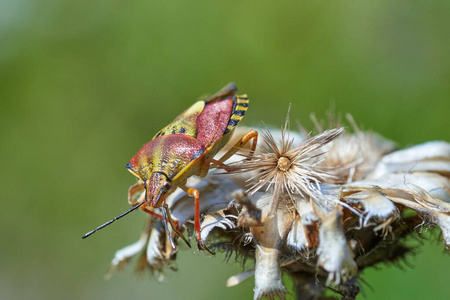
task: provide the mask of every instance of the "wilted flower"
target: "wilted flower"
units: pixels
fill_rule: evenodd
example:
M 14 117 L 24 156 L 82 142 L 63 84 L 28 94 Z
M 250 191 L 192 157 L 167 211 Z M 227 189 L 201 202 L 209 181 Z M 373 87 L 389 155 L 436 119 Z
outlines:
M 249 160 L 236 155 L 231 158 L 225 171 L 220 169 L 211 170 L 206 178 L 191 177 L 186 184 L 200 190 L 200 209 L 203 215 L 201 238 L 217 251 L 235 251 L 241 258 L 255 258 L 255 267 L 230 278 L 226 284 L 233 287 L 254 274 L 255 280 L 255 299 L 285 299 L 287 292 L 282 280 L 282 271 L 293 277 L 298 292 L 307 297 L 321 298 L 325 285 L 352 300 L 358 293 L 357 279 L 362 269 L 379 263 L 394 262 L 403 258 L 410 250 L 403 242 L 405 236 L 413 232 L 416 227 L 426 224 L 441 226 L 445 244 L 450 248 L 450 144 L 442 141 L 431 142 L 395 152 L 393 143 L 373 133 L 361 131 L 354 126 L 354 134 L 344 132 L 343 128 L 324 130 L 318 126 L 320 133 L 314 136 L 305 136 L 289 130 L 288 121 L 282 130 L 264 130 L 256 151 Z M 133 256 L 142 254 L 138 264 L 140 271 L 148 267 L 161 279 L 165 267 L 173 268 L 176 250 L 172 248 L 161 220 L 150 219 L 140 239 L 137 243 L 116 252 L 111 266 L 121 266 Z M 181 226 L 190 227 L 194 214 L 192 199 L 179 189 L 167 198 L 173 216 Z

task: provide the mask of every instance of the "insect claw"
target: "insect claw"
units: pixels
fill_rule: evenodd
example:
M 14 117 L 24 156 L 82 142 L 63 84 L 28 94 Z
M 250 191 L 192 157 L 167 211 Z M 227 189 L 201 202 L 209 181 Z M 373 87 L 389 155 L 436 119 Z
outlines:
M 191 245 L 190 244 L 184 236 L 185 235 L 181 234 L 181 232 L 176 233 L 180 236 L 190 249 L 191 247 Z
M 204 250 L 208 252 L 212 255 L 215 255 L 215 252 L 211 251 L 210 249 L 206 247 L 206 245 L 200 242 L 197 242 L 198 249 L 200 250 Z

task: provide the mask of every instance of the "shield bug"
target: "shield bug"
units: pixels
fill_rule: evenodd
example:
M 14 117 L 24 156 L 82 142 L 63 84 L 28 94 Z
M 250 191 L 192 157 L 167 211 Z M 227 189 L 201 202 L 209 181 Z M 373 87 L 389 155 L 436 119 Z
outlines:
M 180 115 L 171 123 L 161 130 L 131 158 L 126 168 L 140 180 L 128 190 L 128 201 L 133 207 L 124 213 L 84 235 L 83 238 L 87 237 L 139 207 L 144 211 L 164 221 L 173 249 L 175 245 L 169 233 L 167 222 L 169 222 L 173 230 L 190 246 L 183 234 L 179 231 L 178 224 L 171 216 L 169 208 L 165 201 L 166 197 L 175 191 L 178 187 L 194 198 L 195 209 L 194 226 L 198 248 L 211 252 L 201 241 L 200 234 L 200 217 L 199 200 L 200 194 L 197 189 L 187 187 L 186 182 L 189 177 L 195 175 L 202 177 L 206 176 L 212 165 L 226 167 L 224 162 L 253 138 L 251 153 L 255 150 L 258 134 L 256 130 L 251 130 L 245 135 L 227 152 L 218 160 L 213 158 L 225 145 L 230 139 L 235 128 L 242 118 L 247 110 L 249 101 L 246 95 L 236 95 L 237 89 L 234 84 L 230 83 L 220 91 L 207 99 L 198 101 Z M 133 202 L 133 196 L 145 190 L 145 197 Z M 153 208 L 162 208 L 162 215 L 156 213 Z

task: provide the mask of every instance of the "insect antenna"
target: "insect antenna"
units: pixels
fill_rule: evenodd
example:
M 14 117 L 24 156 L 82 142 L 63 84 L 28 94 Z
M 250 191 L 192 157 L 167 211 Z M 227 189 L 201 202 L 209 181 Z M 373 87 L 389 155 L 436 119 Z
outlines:
M 88 237 L 97 231 L 109 225 L 119 219 L 133 211 L 141 206 L 146 202 L 144 201 L 143 201 L 122 214 L 107 222 L 99 226 L 95 229 L 85 234 L 82 238 L 83 239 L 87 238 Z

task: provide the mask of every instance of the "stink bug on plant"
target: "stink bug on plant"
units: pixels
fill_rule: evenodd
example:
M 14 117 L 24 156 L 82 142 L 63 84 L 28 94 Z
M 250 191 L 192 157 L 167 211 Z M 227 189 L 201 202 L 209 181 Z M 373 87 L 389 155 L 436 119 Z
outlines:
M 249 100 L 246 95 L 239 96 L 235 85 L 231 83 L 208 99 L 198 101 L 180 115 L 171 123 L 158 132 L 151 141 L 144 145 L 130 161 L 127 165 L 127 169 L 140 180 L 130 188 L 128 194 L 128 201 L 133 206 L 130 210 L 89 232 L 82 237 L 85 238 L 139 207 L 144 211 L 163 220 L 173 248 L 175 249 L 175 245 L 169 233 L 167 222 L 169 222 L 174 232 L 178 235 L 190 246 L 189 242 L 179 230 L 177 221 L 172 219 L 169 208 L 165 201 L 166 197 L 172 193 L 179 187 L 189 195 L 194 197 L 195 209 L 194 228 L 199 249 L 210 251 L 202 242 L 200 236 L 200 210 L 199 200 L 200 194 L 198 189 L 186 187 L 186 182 L 189 177 L 195 175 L 202 177 L 206 176 L 212 164 L 213 165 L 225 167 L 224 162 L 253 138 L 251 153 L 255 151 L 258 134 L 256 130 L 251 130 L 245 135 L 227 152 L 218 160 L 213 158 L 225 145 L 230 139 L 235 128 L 243 117 L 248 107 Z M 134 195 L 145 190 L 145 199 L 133 203 Z M 162 215 L 156 213 L 153 208 L 162 207 Z

